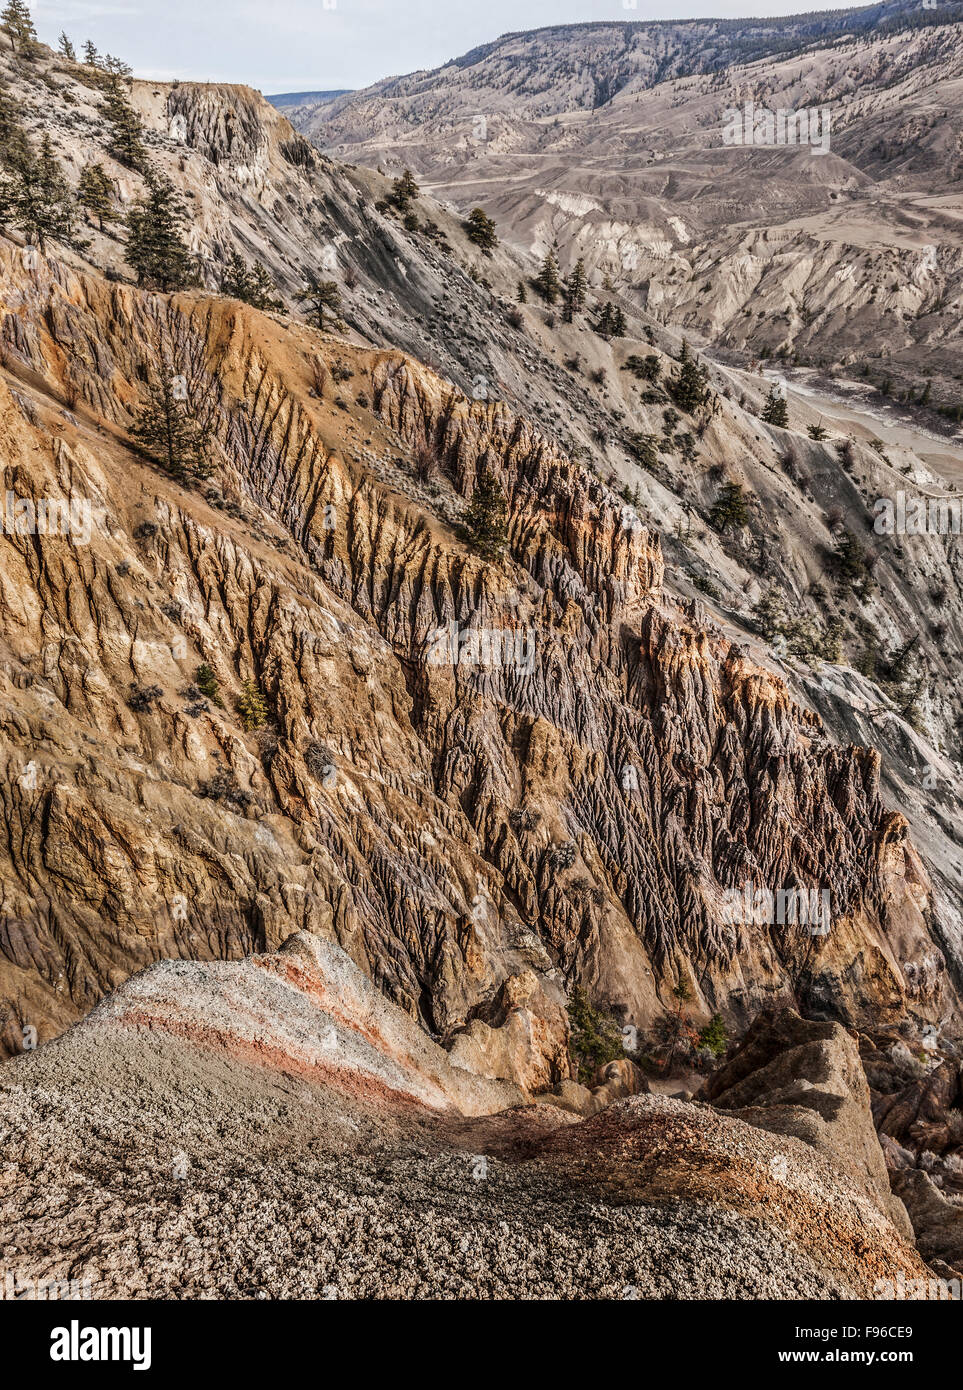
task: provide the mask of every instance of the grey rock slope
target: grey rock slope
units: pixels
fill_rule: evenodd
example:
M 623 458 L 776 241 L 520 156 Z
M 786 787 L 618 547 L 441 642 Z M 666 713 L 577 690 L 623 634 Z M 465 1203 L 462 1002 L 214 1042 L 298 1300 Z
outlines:
M 565 266 L 581 256 L 598 281 L 606 277 L 661 320 L 749 357 L 777 353 L 809 363 L 853 364 L 894 395 L 930 381 L 929 401 L 955 411 L 959 406 L 959 302 L 963 269 L 957 201 L 963 167 L 960 139 L 961 6 L 910 4 L 782 20 L 566 26 L 507 36 L 434 71 L 393 78 L 295 118 L 302 129 L 336 156 L 395 171 L 407 162 L 436 194 L 464 208 L 481 200 L 516 245 L 537 257 L 555 245 Z M 789 146 L 775 134 L 767 147 L 752 147 L 725 130 L 749 102 L 761 112 L 827 112 L 829 124 L 820 137 Z

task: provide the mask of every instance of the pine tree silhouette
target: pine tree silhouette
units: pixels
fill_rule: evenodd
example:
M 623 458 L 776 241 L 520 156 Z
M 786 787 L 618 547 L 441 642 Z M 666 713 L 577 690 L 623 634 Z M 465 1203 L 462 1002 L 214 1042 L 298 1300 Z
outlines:
M 39 42 L 29 6 L 25 0 L 8 0 L 7 4 L 0 15 L 0 27 L 10 38 L 12 51 L 26 55 L 31 54 Z
M 533 281 L 534 286 L 541 297 L 551 304 L 556 303 L 562 291 L 562 284 L 560 276 L 558 262 L 553 252 L 549 250 L 538 274 Z
M 114 72 L 105 80 L 105 96 L 102 110 L 111 127 L 112 135 L 110 150 L 121 163 L 134 170 L 145 171 L 147 166 L 147 153 L 142 140 L 143 129 L 140 119 L 129 100 L 120 73 Z
M 743 487 L 737 483 L 731 482 L 725 484 L 720 491 L 719 497 L 709 512 L 708 520 L 713 529 L 723 533 L 731 527 L 741 528 L 749 523 L 749 514 Z
M 596 325 L 596 332 L 605 339 L 625 336 L 627 325 L 625 315 L 621 308 L 608 300 L 601 308 Z
M 309 314 L 315 319 L 317 327 L 323 332 L 325 328 L 325 315 L 327 311 L 336 317 L 341 311 L 341 295 L 337 282 L 330 280 L 322 280 L 313 273 L 308 273 L 306 287 L 297 293 L 296 298 L 308 306 Z
M 564 283 L 564 318 L 566 322 L 572 322 L 576 314 L 581 313 L 584 308 L 587 285 L 583 261 L 581 257 Z
M 253 680 L 248 679 L 244 681 L 241 695 L 237 698 L 236 707 L 240 715 L 244 729 L 249 732 L 259 729 L 267 722 L 269 715 L 269 708 L 261 690 Z
M 498 243 L 498 238 L 496 234 L 495 224 L 485 213 L 481 208 L 477 207 L 470 212 L 469 216 L 462 224 L 468 238 L 472 243 L 479 246 L 485 256 L 490 256 L 493 249 Z
M 788 408 L 785 398 L 780 391 L 777 385 L 773 385 L 770 390 L 761 415 L 763 421 L 781 428 L 789 428 Z
M 687 343 L 684 339 L 679 358 L 679 372 L 665 385 L 677 406 L 688 413 L 692 413 L 704 403 L 706 395 L 705 381 L 706 374 L 689 352 Z
M 26 133 L 20 122 L 16 107 L 4 90 L 0 87 L 0 165 L 13 170 L 34 156 Z
M 98 162 L 85 167 L 78 182 L 77 196 L 78 200 L 88 213 L 97 219 L 99 229 L 103 232 L 105 222 L 113 219 L 113 185 L 102 164 Z
M 167 292 L 183 289 L 197 283 L 197 266 L 184 241 L 185 215 L 182 205 L 170 181 L 156 173 L 148 176 L 148 191 L 133 207 L 126 220 L 128 235 L 126 259 L 136 273 L 139 285 Z
M 200 422 L 188 396 L 178 390 L 179 378 L 164 370 L 159 380 L 149 383 L 147 401 L 138 413 L 130 435 L 177 481 L 202 480 L 210 475 L 209 444 L 209 429 Z
M 394 180 L 392 193 L 389 200 L 399 211 L 406 211 L 411 201 L 416 200 L 419 196 L 419 187 L 410 170 L 406 166 L 401 177 Z
M 4 213 L 25 235 L 43 250 L 49 238 L 65 240 L 71 235 L 73 223 L 73 201 L 69 187 L 53 150 L 49 136 L 44 134 L 38 151 L 33 151 L 26 137 L 20 154 L 14 159 L 12 168 L 0 182 L 0 200 Z
M 505 496 L 494 474 L 487 470 L 482 473 L 477 482 L 470 502 L 463 516 L 463 530 L 466 541 L 486 559 L 497 559 L 504 551 L 507 541 L 507 508 Z
M 275 284 L 265 267 L 257 260 L 249 270 L 241 255 L 234 250 L 230 257 L 221 282 L 221 292 L 261 310 L 283 310 L 283 301 L 277 297 Z

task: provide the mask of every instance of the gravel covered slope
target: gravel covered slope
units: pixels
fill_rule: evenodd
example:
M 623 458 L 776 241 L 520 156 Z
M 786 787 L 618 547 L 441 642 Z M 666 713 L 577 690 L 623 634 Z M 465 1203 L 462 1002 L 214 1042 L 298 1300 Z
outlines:
M 883 1211 L 879 1192 L 840 1175 L 839 1166 L 791 1134 L 772 1134 L 705 1106 L 654 1096 L 632 1096 L 585 1120 L 457 1068 L 392 1004 L 372 1006 L 371 985 L 337 947 L 300 938 L 280 954 L 233 965 L 157 965 L 130 981 L 65 1036 L 0 1068 L 0 1237 L 15 1290 L 66 1280 L 91 1297 L 566 1298 L 795 1298 L 869 1296 L 877 1279 L 923 1276 L 923 1265 Z M 298 974 L 275 988 L 293 961 Z

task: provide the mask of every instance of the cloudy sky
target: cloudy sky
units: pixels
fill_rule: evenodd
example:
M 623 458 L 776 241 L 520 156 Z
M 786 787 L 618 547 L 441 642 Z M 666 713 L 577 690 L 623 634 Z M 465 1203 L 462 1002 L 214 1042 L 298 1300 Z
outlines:
M 676 0 L 608 0 L 163 0 L 34 0 L 31 4 L 40 38 L 53 44 L 63 28 L 78 47 L 90 36 L 99 49 L 127 60 L 142 77 L 246 82 L 268 93 L 362 87 L 383 77 L 436 66 L 506 32 L 567 23 L 700 16 L 762 16 L 834 8 L 834 0 Z

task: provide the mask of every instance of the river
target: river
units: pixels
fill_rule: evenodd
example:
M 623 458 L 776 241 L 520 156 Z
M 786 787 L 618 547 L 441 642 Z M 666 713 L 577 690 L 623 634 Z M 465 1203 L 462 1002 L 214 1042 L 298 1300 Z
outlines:
M 958 430 L 954 436 L 943 437 L 899 417 L 898 413 L 872 407 L 863 399 L 869 391 L 857 383 L 845 383 L 836 394 L 812 386 L 810 378 L 818 374 L 799 369 L 788 373 L 764 371 L 766 379 L 784 383 L 790 402 L 794 394 L 799 397 L 812 409 L 817 409 L 826 421 L 859 439 L 878 439 L 891 449 L 911 451 L 932 472 L 940 477 L 951 487 L 963 487 L 963 434 Z

